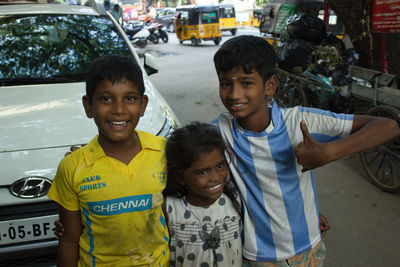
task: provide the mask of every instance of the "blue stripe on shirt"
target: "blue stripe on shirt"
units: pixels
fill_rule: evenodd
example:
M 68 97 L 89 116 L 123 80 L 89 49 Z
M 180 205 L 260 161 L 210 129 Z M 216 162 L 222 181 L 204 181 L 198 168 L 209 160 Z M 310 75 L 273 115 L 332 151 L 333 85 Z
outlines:
M 322 143 L 326 143 L 334 141 L 341 139 L 343 138 L 339 136 L 331 136 L 323 134 L 314 133 L 310 133 L 310 134 L 312 137 L 314 139 L 318 142 Z
M 299 177 L 297 172 L 295 156 L 287 130 L 285 123 L 277 123 L 275 124 L 281 128 L 275 128 L 268 137 L 268 143 L 270 148 L 270 152 L 273 158 L 281 191 L 285 206 L 292 235 L 294 248 L 296 255 L 304 250 L 305 246 L 311 248 L 309 237 L 308 227 L 304 209 L 304 202 L 299 182 Z M 279 120 L 283 122 L 282 114 L 276 109 L 276 113 L 272 115 L 276 121 Z
M 89 212 L 85 209 L 83 207 L 82 211 L 85 217 L 85 222 L 88 228 L 88 232 L 87 233 L 89 236 L 89 240 L 90 246 L 88 254 L 92 255 L 92 267 L 95 267 L 96 265 L 95 258 L 93 254 L 94 248 L 94 237 L 92 234 L 92 230 L 91 228 L 92 222 L 89 217 Z
M 257 260 L 260 260 L 259 255 L 261 254 L 265 255 L 265 254 L 269 255 L 272 259 L 276 259 L 276 252 L 275 247 L 271 247 L 264 245 L 266 244 L 265 240 L 270 240 L 270 243 L 273 244 L 273 238 L 271 229 L 270 218 L 264 205 L 264 197 L 258 179 L 254 179 L 256 175 L 255 165 L 251 156 L 250 145 L 248 139 L 243 137 L 240 133 L 238 134 L 234 131 L 235 126 L 233 130 L 234 144 L 234 149 L 240 159 L 248 161 L 245 165 L 239 159 L 238 164 L 238 170 L 242 179 L 246 185 L 246 189 L 247 207 L 251 218 L 253 218 L 255 222 L 264 222 L 264 224 L 258 223 L 255 224 L 255 229 L 257 248 Z
M 316 210 L 316 214 L 320 215 L 319 214 L 319 211 L 317 197 L 315 185 L 314 180 L 314 176 L 312 170 L 310 170 L 310 177 L 312 185 L 313 192 L 314 194 L 314 201 Z

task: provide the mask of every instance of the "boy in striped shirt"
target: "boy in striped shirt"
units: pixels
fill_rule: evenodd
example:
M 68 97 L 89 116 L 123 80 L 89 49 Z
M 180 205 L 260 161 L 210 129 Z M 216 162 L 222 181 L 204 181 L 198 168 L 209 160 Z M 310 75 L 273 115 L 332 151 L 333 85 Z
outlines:
M 241 195 L 244 205 L 244 227 L 243 266 L 322 266 L 325 255 L 325 248 L 321 238 L 318 215 L 318 208 L 315 187 L 311 170 L 348 155 L 372 148 L 400 134 L 399 125 L 391 119 L 361 115 L 338 114 L 319 109 L 299 107 L 283 109 L 277 107 L 276 103 L 269 104 L 268 99 L 273 97 L 278 83 L 275 73 L 276 57 L 274 50 L 263 38 L 252 36 L 239 36 L 224 43 L 214 56 L 214 61 L 220 84 L 220 98 L 229 113 L 222 113 L 212 122 L 218 126 L 222 135 L 234 152 L 230 164 L 230 169 Z

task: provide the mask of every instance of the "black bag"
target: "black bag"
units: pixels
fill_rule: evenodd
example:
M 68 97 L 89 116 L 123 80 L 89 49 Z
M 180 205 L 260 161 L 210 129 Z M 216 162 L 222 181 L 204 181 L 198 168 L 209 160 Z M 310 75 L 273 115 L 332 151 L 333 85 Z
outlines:
M 331 32 L 328 32 L 326 38 L 323 39 L 321 45 L 326 46 L 331 46 L 335 47 L 343 54 L 345 50 L 345 46 L 343 42 L 338 38 L 337 38 L 335 34 Z
M 290 37 L 294 39 L 300 39 L 313 42 L 316 44 L 320 44 L 323 39 L 326 38 L 327 32 L 325 24 L 322 20 L 317 17 L 306 14 L 298 14 L 288 18 L 287 23 L 287 31 Z
M 314 48 L 314 44 L 310 42 L 303 40 L 299 39 L 295 39 L 282 43 L 278 48 L 278 53 L 277 51 L 278 59 L 278 66 L 283 69 L 288 71 L 292 71 L 293 67 L 301 66 L 305 70 L 311 62 L 311 54 Z

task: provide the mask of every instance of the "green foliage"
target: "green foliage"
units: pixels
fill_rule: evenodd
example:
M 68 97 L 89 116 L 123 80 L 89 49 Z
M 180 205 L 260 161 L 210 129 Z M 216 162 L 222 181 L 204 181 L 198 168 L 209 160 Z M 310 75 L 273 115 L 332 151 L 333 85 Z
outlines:
M 315 68 L 318 67 L 318 69 L 323 69 L 326 73 L 330 75 L 337 67 L 343 64 L 343 61 L 342 56 L 340 52 L 337 47 L 331 46 L 325 46 L 320 45 L 316 46 L 312 53 L 312 64 L 309 65 L 308 70 L 311 70 L 310 71 Z
M 263 6 L 270 1 L 268 0 L 256 0 L 256 2 L 257 6 L 263 7 L 261 6 Z
M 162 0 L 162 4 L 167 7 L 175 7 L 177 6 L 177 2 L 179 1 L 175 0 Z

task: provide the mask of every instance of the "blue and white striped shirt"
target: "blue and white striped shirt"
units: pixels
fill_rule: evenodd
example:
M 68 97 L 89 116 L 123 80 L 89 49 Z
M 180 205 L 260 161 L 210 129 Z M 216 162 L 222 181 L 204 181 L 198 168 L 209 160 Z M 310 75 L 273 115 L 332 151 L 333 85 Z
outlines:
M 300 107 L 281 109 L 274 103 L 271 109 L 271 123 L 263 132 L 257 133 L 244 130 L 229 113 L 223 113 L 211 123 L 218 126 L 222 135 L 234 152 L 233 157 L 230 162 L 230 169 L 239 189 L 245 207 L 243 256 L 249 260 L 258 261 L 280 261 L 309 250 L 319 243 L 320 238 L 318 207 L 312 171 L 301 173 L 302 166 L 297 163 L 293 148 L 304 139 L 300 127 L 300 121 L 305 120 L 309 131 L 313 138 L 320 142 L 327 142 L 350 135 L 353 121 L 353 115 L 339 114 L 317 109 Z

